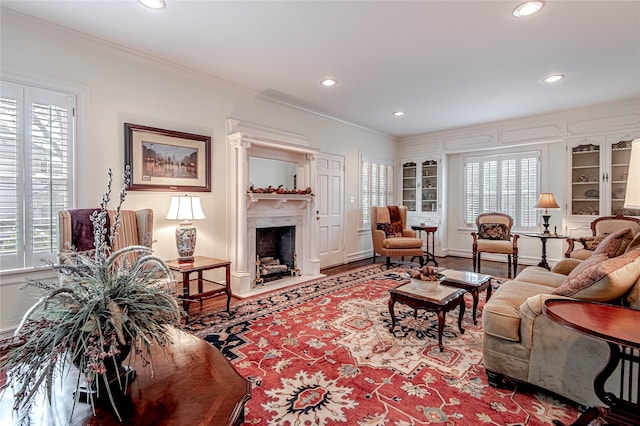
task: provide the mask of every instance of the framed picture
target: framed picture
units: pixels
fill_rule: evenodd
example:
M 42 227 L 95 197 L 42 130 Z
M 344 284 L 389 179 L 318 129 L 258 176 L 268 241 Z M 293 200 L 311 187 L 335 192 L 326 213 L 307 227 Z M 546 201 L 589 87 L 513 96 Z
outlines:
M 128 189 L 135 190 L 190 192 L 196 191 L 211 192 L 211 140 L 209 136 L 198 135 L 150 127 L 128 123 L 124 123 L 125 137 L 125 166 L 129 164 L 131 171 L 131 183 Z

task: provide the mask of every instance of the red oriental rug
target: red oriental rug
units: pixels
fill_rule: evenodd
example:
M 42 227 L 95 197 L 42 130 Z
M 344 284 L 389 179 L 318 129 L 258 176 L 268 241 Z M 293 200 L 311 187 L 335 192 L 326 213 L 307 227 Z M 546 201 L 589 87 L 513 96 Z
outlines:
M 447 313 L 443 342 L 445 351 L 439 352 L 437 340 L 437 319 L 435 314 L 419 311 L 416 320 L 411 308 L 396 303 L 396 328 L 390 333 L 391 318 L 388 309 L 388 289 L 400 285 L 405 279 L 398 275 L 399 269 L 385 270 L 380 266 L 370 266 L 344 274 L 328 277 L 241 301 L 230 318 L 224 311 L 204 315 L 190 323 L 193 332 L 213 344 L 229 358 L 239 373 L 253 383 L 252 398 L 246 405 L 245 424 L 276 425 L 405 425 L 440 424 L 463 425 L 491 424 L 498 425 L 550 425 L 555 419 L 569 424 L 580 414 L 573 406 L 539 390 L 521 389 L 508 390 L 492 388 L 488 385 L 482 358 L 482 329 L 480 320 L 474 327 L 471 317 L 471 297 L 467 295 L 467 310 L 463 319 L 464 334 L 460 334 L 457 325 L 458 310 Z

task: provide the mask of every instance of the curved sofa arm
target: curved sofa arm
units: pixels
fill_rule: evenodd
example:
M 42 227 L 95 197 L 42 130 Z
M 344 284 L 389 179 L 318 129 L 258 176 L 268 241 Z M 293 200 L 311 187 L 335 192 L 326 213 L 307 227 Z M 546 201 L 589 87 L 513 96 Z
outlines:
M 544 302 L 548 299 L 559 299 L 576 300 L 569 297 L 562 296 L 544 293 L 533 296 L 530 297 L 521 304 L 520 309 L 520 315 L 521 319 L 520 324 L 520 335 L 521 341 L 525 346 L 530 348 L 532 340 L 534 324 L 535 321 L 538 316 L 543 315 L 543 308 Z
M 582 260 L 569 258 L 566 258 L 561 260 L 557 263 L 551 268 L 551 272 L 567 275 L 576 267 L 582 262 Z

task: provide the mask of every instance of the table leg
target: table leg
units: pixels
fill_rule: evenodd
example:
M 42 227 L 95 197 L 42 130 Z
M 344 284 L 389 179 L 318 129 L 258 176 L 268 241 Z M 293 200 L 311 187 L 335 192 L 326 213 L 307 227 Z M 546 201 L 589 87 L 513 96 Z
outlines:
M 542 257 L 541 261 L 538 265 L 538 266 L 546 268 L 548 270 L 550 270 L 550 266 L 547 262 L 546 251 L 546 243 L 547 239 L 543 237 L 544 238 L 540 238 L 542 245 Z
M 437 308 L 438 326 L 438 340 L 440 352 L 444 351 L 443 350 L 443 346 L 442 341 L 443 333 L 445 322 L 445 313 L 444 309 L 440 308 L 438 310 Z
M 392 322 L 390 331 L 392 332 L 395 326 L 395 316 L 394 312 L 395 296 L 392 293 L 388 302 L 389 310 L 391 316 Z
M 466 306 L 465 303 L 464 298 L 464 294 L 460 296 L 459 311 L 458 325 L 461 334 L 464 334 L 464 330 L 462 326 L 462 322 Z M 474 311 L 474 324 L 475 322 L 475 309 Z
M 230 283 L 230 265 L 226 265 L 225 270 L 226 268 L 226 283 L 227 303 L 227 313 L 230 314 L 230 303 L 232 295 Z
M 489 284 L 486 291 L 486 296 L 485 303 L 488 302 L 491 296 L 492 292 L 492 288 L 491 279 L 489 280 Z
M 474 325 L 478 324 L 477 323 L 476 315 L 478 303 L 479 303 L 479 297 L 478 290 L 479 289 L 475 288 L 470 291 L 471 296 L 472 294 L 473 301 L 473 305 L 472 316 Z

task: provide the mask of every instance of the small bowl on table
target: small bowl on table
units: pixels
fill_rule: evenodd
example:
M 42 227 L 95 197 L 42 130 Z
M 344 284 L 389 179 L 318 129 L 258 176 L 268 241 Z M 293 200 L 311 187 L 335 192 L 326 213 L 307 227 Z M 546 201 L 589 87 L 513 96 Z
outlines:
M 428 280 L 412 279 L 412 281 L 418 290 L 426 292 L 431 293 L 435 292 L 440 284 L 446 279 L 446 276 L 442 274 L 434 274 L 437 279 L 433 280 Z

